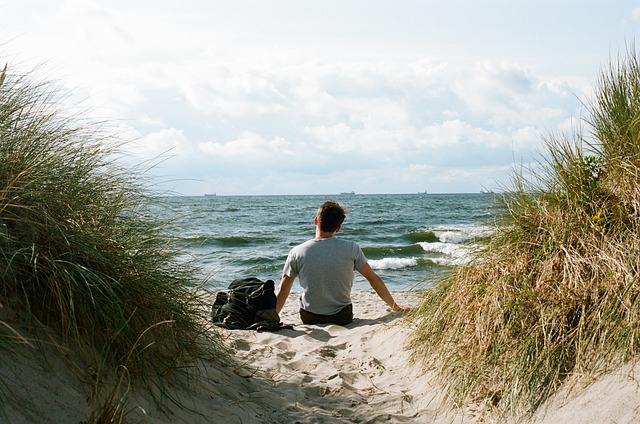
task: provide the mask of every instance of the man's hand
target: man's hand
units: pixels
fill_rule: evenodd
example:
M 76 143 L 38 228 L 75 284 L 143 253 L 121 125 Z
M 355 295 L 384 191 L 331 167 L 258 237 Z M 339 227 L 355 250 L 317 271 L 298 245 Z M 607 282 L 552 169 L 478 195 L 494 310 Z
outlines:
M 404 307 L 394 303 L 392 307 L 391 308 L 392 312 L 400 312 L 404 313 L 409 312 L 413 309 L 410 307 Z

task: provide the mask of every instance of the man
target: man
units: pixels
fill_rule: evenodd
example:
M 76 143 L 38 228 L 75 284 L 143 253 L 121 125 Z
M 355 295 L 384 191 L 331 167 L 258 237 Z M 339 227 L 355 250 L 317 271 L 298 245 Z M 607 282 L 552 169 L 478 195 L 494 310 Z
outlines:
M 398 306 L 382 279 L 373 271 L 359 246 L 354 242 L 340 239 L 334 236 L 339 232 L 346 215 L 346 209 L 336 201 L 327 201 L 320 206 L 314 219 L 315 231 L 315 238 L 295 247 L 290 251 L 285 264 L 281 281 L 277 291 L 277 300 L 276 309 L 279 314 L 284 306 L 296 277 L 298 277 L 303 291 L 300 300 L 300 315 L 304 324 L 331 323 L 345 325 L 353 321 L 353 313 L 350 295 L 354 279 L 354 269 L 363 275 L 382 300 L 395 312 L 403 312 L 409 309 Z

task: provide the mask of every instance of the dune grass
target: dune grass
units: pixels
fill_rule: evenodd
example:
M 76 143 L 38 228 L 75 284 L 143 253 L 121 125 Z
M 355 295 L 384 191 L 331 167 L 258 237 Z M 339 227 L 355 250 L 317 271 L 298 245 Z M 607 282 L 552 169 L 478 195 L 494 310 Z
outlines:
M 96 396 L 102 390 L 100 385 L 110 380 L 121 381 L 119 370 L 151 387 L 161 387 L 169 376 L 188 371 L 194 361 L 201 358 L 226 359 L 226 354 L 216 332 L 207 331 L 205 298 L 198 289 L 202 282 L 195 267 L 177 259 L 179 255 L 167 234 L 165 226 L 146 213 L 151 198 L 142 173 L 119 165 L 121 143 L 100 123 L 91 122 L 79 116 L 65 116 L 60 107 L 62 96 L 52 84 L 36 81 L 34 76 L 12 73 L 6 65 L 0 74 L 0 303 L 19 312 L 36 335 L 46 329 L 60 346 L 74 350 L 94 364 Z M 15 344 L 16 334 L 10 322 L 0 322 L 0 348 Z
M 626 56 L 611 63 L 598 80 L 593 100 L 587 105 L 590 115 L 583 129 L 570 136 L 552 135 L 546 139 L 547 153 L 535 172 L 514 171 L 512 186 L 496 199 L 502 210 L 491 224 L 495 231 L 486 246 L 469 265 L 459 268 L 427 293 L 415 316 L 419 324 L 412 341 L 414 359 L 436 367 L 449 399 L 459 403 L 477 402 L 498 413 L 531 414 L 563 384 L 586 382 L 610 368 L 637 357 L 640 346 L 640 62 L 634 48 Z

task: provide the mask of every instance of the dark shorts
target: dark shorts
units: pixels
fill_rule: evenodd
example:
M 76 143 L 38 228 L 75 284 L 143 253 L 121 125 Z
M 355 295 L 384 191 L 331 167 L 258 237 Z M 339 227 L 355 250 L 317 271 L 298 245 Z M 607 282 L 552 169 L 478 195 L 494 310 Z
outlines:
M 343 308 L 337 313 L 332 315 L 321 315 L 310 312 L 300 308 L 300 316 L 304 324 L 320 324 L 329 323 L 341 325 L 345 325 L 351 323 L 353 320 L 353 309 L 351 303 Z

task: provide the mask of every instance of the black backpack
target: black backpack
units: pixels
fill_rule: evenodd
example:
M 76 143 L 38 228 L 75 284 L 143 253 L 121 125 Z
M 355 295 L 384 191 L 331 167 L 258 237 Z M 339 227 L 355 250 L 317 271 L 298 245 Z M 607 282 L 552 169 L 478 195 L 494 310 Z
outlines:
M 275 286 L 273 280 L 262 281 L 257 278 L 234 279 L 226 292 L 218 292 L 212 307 L 211 317 L 214 324 L 227 329 L 251 329 L 273 331 L 283 328 L 276 310 L 276 303 Z

